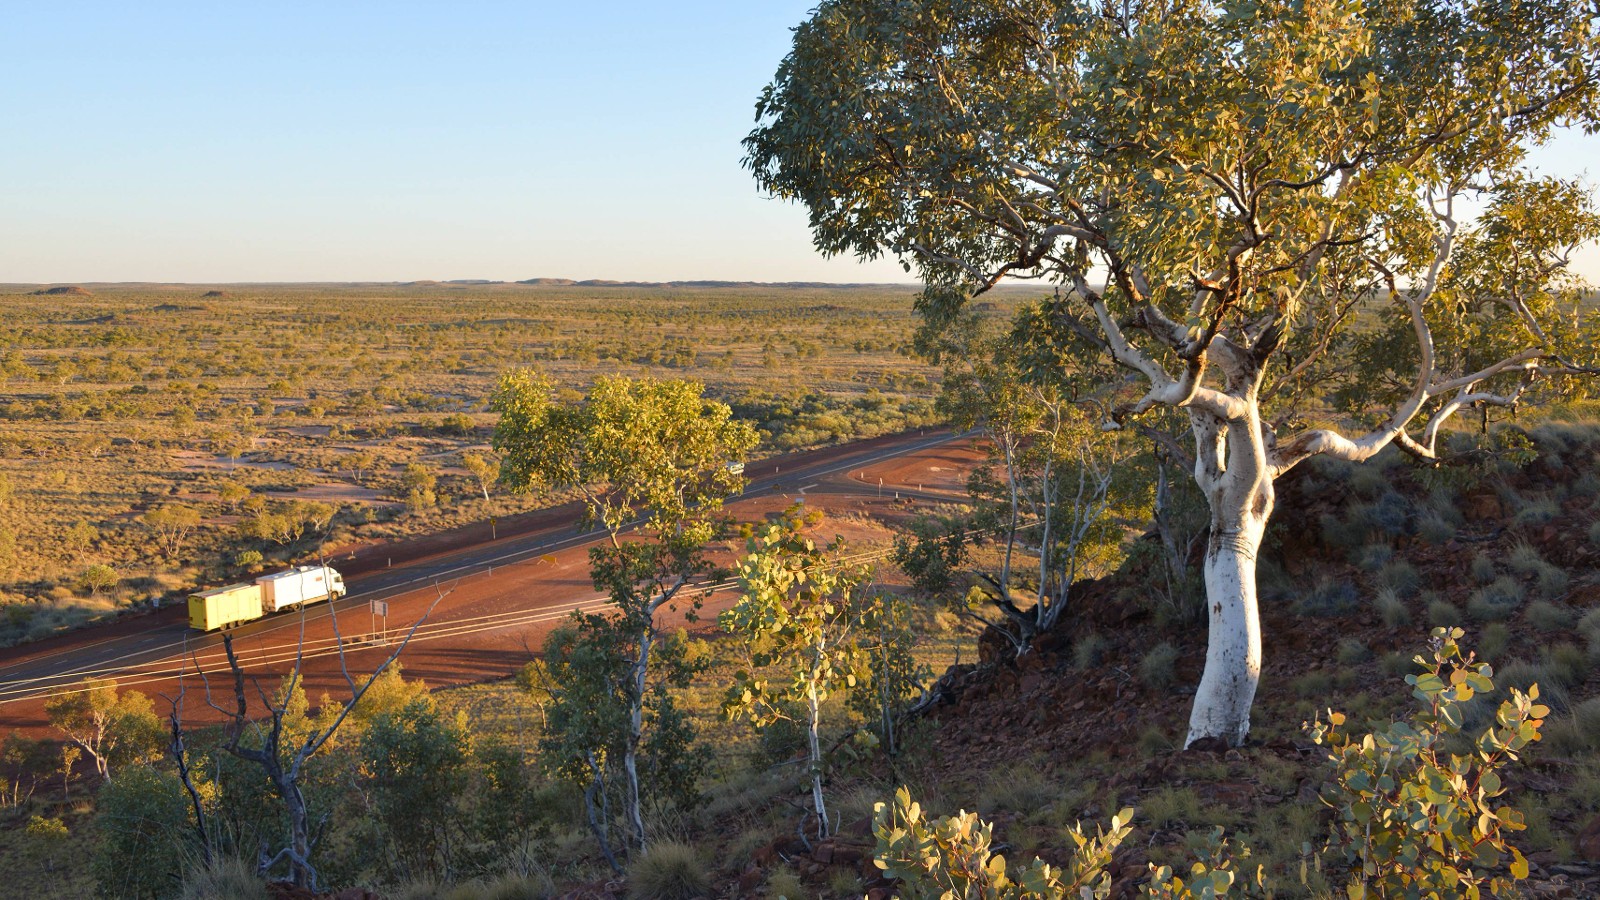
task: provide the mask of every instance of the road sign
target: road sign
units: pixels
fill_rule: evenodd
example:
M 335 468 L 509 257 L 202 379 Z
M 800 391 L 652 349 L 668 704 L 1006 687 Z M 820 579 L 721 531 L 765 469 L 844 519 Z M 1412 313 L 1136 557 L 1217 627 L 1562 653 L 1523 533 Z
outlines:
M 379 616 L 387 616 L 389 610 L 387 601 L 372 600 L 371 603 L 372 614 Z

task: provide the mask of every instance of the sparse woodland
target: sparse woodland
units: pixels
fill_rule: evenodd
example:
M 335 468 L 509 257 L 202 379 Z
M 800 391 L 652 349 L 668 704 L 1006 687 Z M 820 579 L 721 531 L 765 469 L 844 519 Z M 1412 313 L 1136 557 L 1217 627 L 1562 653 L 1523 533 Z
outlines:
M 894 290 L 598 288 L 398 285 L 254 288 L 234 285 L 215 298 L 199 287 L 172 289 L 99 286 L 83 295 L 35 296 L 20 288 L 4 291 L 0 336 L 0 642 L 13 643 L 249 573 L 274 562 L 309 559 L 320 548 L 432 531 L 525 510 L 529 503 L 483 478 L 493 417 L 484 404 L 498 377 L 508 366 L 536 366 L 570 391 L 581 391 L 599 374 L 614 372 L 698 379 L 762 430 L 763 453 L 813 447 L 929 424 L 937 369 L 916 355 L 909 293 Z
M 396 666 L 349 676 L 349 700 L 254 683 L 240 660 L 224 695 L 258 692 L 273 715 L 214 729 L 161 720 L 149 697 L 96 680 L 48 710 L 58 740 L 5 739 L 5 858 L 36 896 L 237 897 L 312 897 L 357 888 L 388 898 L 1261 898 L 1600 897 L 1600 298 L 1567 267 L 1600 230 L 1593 188 L 1531 172 L 1526 152 L 1560 126 L 1600 131 L 1600 13 L 1558 0 L 1337 2 L 827 0 L 813 10 L 760 102 L 745 161 L 763 188 L 805 206 L 820 250 L 898 257 L 927 284 L 917 301 L 886 290 L 621 295 L 511 286 L 227 299 L 162 332 L 144 298 L 74 298 L 22 309 L 0 367 L 27 388 L 5 405 L 6 482 L 13 559 L 36 552 L 16 528 L 39 527 L 81 554 L 50 569 L 48 589 L 119 603 L 133 552 L 217 568 L 356 533 L 356 505 L 268 494 L 329 479 L 379 492 L 396 528 L 437 528 L 448 505 L 479 513 L 577 497 L 606 537 L 589 552 L 590 580 L 616 607 L 570 618 L 510 681 L 433 692 Z M 932 505 L 871 554 L 835 537 L 841 523 L 796 507 L 753 523 L 725 516 L 744 456 L 935 420 L 982 431 L 988 453 L 960 503 Z M 98 464 L 50 469 L 70 445 L 86 460 L 119 458 L 142 493 L 115 512 L 26 515 L 55 497 L 18 472 L 60 471 L 62 498 Z M 738 597 L 716 620 L 666 628 L 666 610 L 694 610 L 718 581 Z M 714 541 L 744 545 L 731 567 L 707 554 Z

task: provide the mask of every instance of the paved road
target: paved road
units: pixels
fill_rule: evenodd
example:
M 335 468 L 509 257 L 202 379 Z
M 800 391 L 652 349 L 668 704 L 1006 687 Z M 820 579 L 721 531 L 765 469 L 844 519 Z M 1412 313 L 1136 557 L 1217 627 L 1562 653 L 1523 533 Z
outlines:
M 339 626 L 348 644 L 353 630 L 368 631 L 370 601 L 435 594 L 444 586 L 500 568 L 540 563 L 595 541 L 600 532 L 577 532 L 577 507 L 562 507 L 549 526 L 349 577 L 350 595 L 340 602 L 309 607 L 304 616 L 284 615 L 253 622 L 232 631 L 236 646 L 251 645 L 252 659 L 280 663 L 291 658 L 302 637 L 326 633 L 330 636 L 308 641 L 309 648 L 332 643 L 332 627 Z M 169 678 L 188 659 L 214 663 L 220 656 L 221 635 L 197 633 L 187 627 L 182 608 L 83 630 L 45 642 L 0 651 L 0 724 L 12 717 L 4 709 L 67 689 L 86 676 L 119 677 L 131 674 L 150 680 Z M 740 500 L 809 493 L 876 495 L 881 488 L 849 476 L 873 465 L 962 439 L 946 430 L 881 439 L 751 464 L 751 482 Z M 570 592 L 523 592 L 514 609 L 500 610 L 467 625 L 439 622 L 429 626 L 428 640 L 442 640 L 502 620 L 510 627 L 565 617 L 574 607 L 603 605 L 601 597 L 574 602 Z M 950 501 L 950 493 L 890 487 L 885 490 L 910 499 Z

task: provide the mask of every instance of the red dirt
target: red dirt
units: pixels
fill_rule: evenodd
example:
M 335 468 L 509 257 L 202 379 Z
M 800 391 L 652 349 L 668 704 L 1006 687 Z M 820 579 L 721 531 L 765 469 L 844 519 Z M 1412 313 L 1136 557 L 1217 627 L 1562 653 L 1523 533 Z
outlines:
M 401 658 L 406 673 L 438 687 L 507 677 L 523 665 L 549 632 L 579 605 L 592 605 L 599 595 L 588 578 L 587 543 L 502 564 L 479 560 L 467 574 L 440 586 L 446 592 Z M 195 660 L 210 674 L 211 700 L 224 708 L 232 706 L 220 639 L 186 631 L 184 608 L 172 608 L 0 652 L 0 671 L 82 654 L 95 646 L 101 654 L 118 641 L 116 653 L 143 643 L 160 658 L 125 669 L 107 660 L 120 686 L 156 697 L 159 711 L 181 697 L 185 722 L 219 721 L 222 714 L 208 706 L 203 683 L 193 675 Z M 452 555 L 473 548 L 495 553 L 515 537 L 567 535 L 578 510 L 575 503 L 501 520 L 498 541 L 488 541 L 488 523 L 396 543 L 347 548 L 329 560 L 349 577 L 354 593 L 371 593 L 359 583 L 383 576 L 392 582 L 401 570 L 386 571 L 389 558 L 405 559 L 407 569 L 426 569 L 429 560 L 456 566 Z M 841 473 L 804 479 L 808 484 L 766 489 L 729 504 L 728 511 L 742 521 L 757 521 L 802 498 L 786 491 L 807 486 L 806 505 L 829 514 L 817 530 L 823 538 L 841 534 L 857 549 L 885 545 L 891 533 L 882 523 L 906 516 L 912 501 L 858 496 L 864 487 Z M 292 664 L 302 625 L 299 617 L 285 616 L 236 635 L 234 647 L 249 674 L 269 692 Z M 334 646 L 334 622 L 325 607 L 312 607 L 304 624 L 306 689 L 314 701 L 325 691 L 336 698 L 347 689 Z M 359 605 L 339 610 L 338 626 L 347 646 L 345 662 L 352 676 L 372 670 L 394 649 L 373 644 L 374 617 Z M 750 464 L 748 474 L 757 484 L 782 469 L 794 471 L 919 439 L 903 435 Z M 422 616 L 438 595 L 431 585 L 389 595 L 388 632 L 393 640 Z M 0 701 L 0 725 L 35 734 L 46 733 L 42 696 Z M 934 448 L 907 455 L 913 461 L 894 470 L 915 479 L 917 465 L 948 466 L 951 458 Z M 708 598 L 701 621 L 731 604 L 734 593 L 725 590 Z M 731 562 L 737 548 L 725 545 L 719 555 Z M 190 673 L 181 686 L 174 675 L 181 665 Z M 669 628 L 682 621 L 681 616 L 668 616 Z M 191 662 L 183 666 L 185 641 Z

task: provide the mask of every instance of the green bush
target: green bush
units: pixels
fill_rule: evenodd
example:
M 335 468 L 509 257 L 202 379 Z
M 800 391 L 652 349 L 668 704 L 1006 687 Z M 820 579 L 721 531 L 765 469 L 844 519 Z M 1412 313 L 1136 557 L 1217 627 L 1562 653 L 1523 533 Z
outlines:
M 1427 609 L 1427 617 L 1430 625 L 1437 627 L 1460 625 L 1463 617 L 1459 609 L 1453 604 L 1443 600 L 1436 600 L 1429 603 Z
M 194 870 L 184 882 L 181 900 L 269 900 L 269 894 L 264 881 L 256 875 L 254 867 L 243 860 L 231 857 L 223 857 L 215 860 L 212 865 Z
M 689 900 L 696 897 L 710 895 L 711 883 L 707 869 L 693 846 L 674 841 L 656 841 L 629 869 L 629 896 L 635 900 Z
M 1378 573 L 1378 578 L 1382 584 L 1402 596 L 1414 595 L 1421 583 L 1420 574 L 1412 564 L 1402 559 L 1396 559 L 1383 566 Z
M 1314 617 L 1339 617 L 1349 615 L 1356 611 L 1360 604 L 1359 596 L 1354 584 L 1348 580 L 1327 578 L 1320 579 L 1316 586 L 1297 600 L 1295 608 L 1298 615 Z
M 1392 589 L 1382 588 L 1376 594 L 1373 601 L 1375 609 L 1384 623 L 1391 628 L 1396 628 L 1409 624 L 1411 620 L 1410 610 L 1405 602 Z
M 1499 659 L 1510 644 L 1511 636 L 1510 629 L 1503 623 L 1496 622 L 1485 625 L 1479 640 L 1479 652 L 1484 658 L 1491 661 Z
M 1476 620 L 1485 622 L 1502 621 L 1511 617 L 1521 605 L 1526 595 L 1522 584 L 1509 576 L 1503 576 L 1473 592 L 1468 601 L 1467 612 Z
M 1579 633 L 1583 635 L 1586 641 L 1589 654 L 1595 658 L 1600 658 L 1600 606 L 1587 612 L 1579 619 L 1576 627 Z
M 1090 837 L 1079 824 L 1066 830 L 1077 850 L 1070 865 L 1063 870 L 1035 858 L 1027 867 L 1011 868 L 1003 857 L 993 853 L 993 825 L 966 811 L 930 820 L 904 787 L 898 789 L 892 804 L 879 803 L 875 806 L 873 832 L 876 839 L 876 863 L 887 878 L 900 880 L 898 896 L 907 900 L 942 900 L 946 898 L 993 898 L 997 900 L 1079 897 L 1101 900 L 1110 896 L 1111 876 L 1106 870 L 1114 853 L 1131 832 L 1132 809 L 1125 809 L 1112 818 L 1110 828 Z
M 1102 664 L 1107 646 L 1106 640 L 1095 633 L 1089 633 L 1079 638 L 1073 645 L 1073 655 L 1074 665 L 1081 670 L 1086 670 L 1094 668 Z
M 1336 650 L 1336 658 L 1342 665 L 1349 666 L 1363 662 L 1371 657 L 1371 652 L 1367 645 L 1358 638 L 1348 637 L 1340 640 Z
M 1435 546 L 1444 544 L 1453 539 L 1457 533 L 1457 526 L 1438 514 L 1430 511 L 1418 520 L 1418 534 L 1424 541 Z
M 1589 670 L 1589 660 L 1585 651 L 1570 643 L 1563 642 L 1546 647 L 1542 653 L 1544 667 L 1562 687 L 1570 689 L 1579 686 L 1586 680 Z
M 1151 648 L 1141 659 L 1139 665 L 1139 675 L 1141 682 L 1151 689 L 1163 689 L 1171 686 L 1175 678 L 1175 665 L 1179 655 L 1177 648 L 1168 642 L 1163 642 Z
M 1523 616 L 1537 630 L 1544 632 L 1563 631 L 1573 626 L 1575 619 L 1573 613 L 1568 609 L 1545 600 L 1538 600 L 1529 605 Z
M 1548 599 L 1557 599 L 1566 594 L 1570 584 L 1570 577 L 1566 571 L 1554 565 L 1546 563 L 1540 566 L 1536 573 L 1535 587 L 1541 597 Z
M 1469 566 L 1469 571 L 1472 577 L 1481 584 L 1487 584 L 1497 577 L 1497 569 L 1493 560 L 1485 554 L 1481 552 L 1475 555 Z
M 191 832 L 188 801 L 176 776 L 145 764 L 132 764 L 119 769 L 97 794 L 95 826 L 100 838 L 90 867 L 103 895 L 137 900 L 170 896 L 179 890 Z
M 1495 725 L 1472 739 L 1478 756 L 1451 755 L 1445 751 L 1446 740 L 1461 731 L 1464 703 L 1495 690 L 1489 666 L 1477 663 L 1458 646 L 1464 631 L 1436 628 L 1432 661 L 1419 658 L 1423 673 L 1406 677 L 1420 708 L 1409 719 L 1362 738 L 1343 732 L 1344 715 L 1332 712 L 1308 728 L 1313 741 L 1328 747 L 1336 772 L 1324 800 L 1333 808 L 1332 845 L 1342 851 L 1354 874 L 1349 896 L 1477 896 L 1485 889 L 1502 896 L 1530 873 L 1526 859 L 1507 839 L 1525 826 L 1521 812 L 1496 802 L 1506 792 L 1499 772 L 1539 737 L 1542 720 L 1550 710 L 1538 704 L 1539 690 L 1513 691 L 1497 712 Z M 1509 880 L 1493 872 L 1509 855 Z

